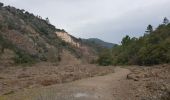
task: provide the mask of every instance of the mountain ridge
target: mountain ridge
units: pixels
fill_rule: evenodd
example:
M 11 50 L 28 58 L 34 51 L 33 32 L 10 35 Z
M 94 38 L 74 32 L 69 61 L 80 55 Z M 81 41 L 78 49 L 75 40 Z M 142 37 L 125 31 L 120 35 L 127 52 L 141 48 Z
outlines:
M 107 42 L 101 39 L 97 38 L 89 38 L 85 40 L 88 40 L 86 41 L 95 42 L 93 43 L 98 44 L 102 46 L 107 48 L 111 48 L 115 46 L 116 44 L 109 42 Z

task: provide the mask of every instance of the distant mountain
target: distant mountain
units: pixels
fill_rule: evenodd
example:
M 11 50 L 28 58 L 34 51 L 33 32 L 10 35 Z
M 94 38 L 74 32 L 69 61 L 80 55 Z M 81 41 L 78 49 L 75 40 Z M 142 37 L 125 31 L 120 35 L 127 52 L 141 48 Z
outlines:
M 111 48 L 115 46 L 117 44 L 106 42 L 97 38 L 90 38 L 88 39 L 82 39 L 82 41 L 88 44 L 92 45 L 96 45 L 106 48 Z

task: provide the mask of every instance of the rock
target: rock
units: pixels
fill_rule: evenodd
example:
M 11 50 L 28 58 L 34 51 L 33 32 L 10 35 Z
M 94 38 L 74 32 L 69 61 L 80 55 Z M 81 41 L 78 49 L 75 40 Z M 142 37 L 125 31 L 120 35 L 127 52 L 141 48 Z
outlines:
M 139 81 L 139 79 L 137 78 L 132 79 L 135 81 Z
M 1 83 L 4 85 L 9 85 L 6 83 Z
M 12 90 L 10 91 L 9 91 L 3 94 L 4 95 L 9 95 L 14 93 L 14 91 Z
M 26 78 L 31 76 L 25 73 L 22 73 L 20 74 L 16 77 L 20 79 L 21 78 Z
M 134 78 L 134 74 L 131 73 L 127 75 L 127 79 L 133 79 Z
M 167 92 L 169 92 L 170 94 L 170 84 L 165 84 Z
M 139 80 L 136 74 L 131 73 L 127 75 L 127 79 L 131 79 L 135 81 L 139 81 Z
M 0 76 L 0 79 L 6 79 L 4 77 Z

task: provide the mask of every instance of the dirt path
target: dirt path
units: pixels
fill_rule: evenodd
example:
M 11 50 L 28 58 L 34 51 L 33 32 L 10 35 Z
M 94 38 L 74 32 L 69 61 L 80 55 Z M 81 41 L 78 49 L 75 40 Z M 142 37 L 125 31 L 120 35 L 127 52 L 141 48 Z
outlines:
M 109 74 L 110 75 L 101 76 L 85 79 L 69 83 L 57 85 L 51 86 L 41 89 L 30 90 L 26 90 L 26 92 L 18 93 L 10 97 L 14 98 L 12 99 L 21 100 L 43 100 L 117 100 L 114 96 L 114 89 L 119 88 L 121 80 L 125 80 L 128 73 L 130 73 L 131 72 L 127 69 L 119 68 L 115 68 L 115 73 Z

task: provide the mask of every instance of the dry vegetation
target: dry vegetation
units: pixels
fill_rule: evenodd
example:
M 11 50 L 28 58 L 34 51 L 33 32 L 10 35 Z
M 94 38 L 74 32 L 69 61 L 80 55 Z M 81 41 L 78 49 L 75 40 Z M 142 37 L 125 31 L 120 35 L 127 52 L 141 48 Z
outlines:
M 121 88 L 126 88 L 124 89 L 122 90 L 128 91 L 126 93 L 128 98 L 133 98 L 130 100 L 170 100 L 170 65 L 156 65 L 158 66 L 146 67 L 140 67 L 142 68 L 136 67 L 132 67 L 130 68 L 131 72 L 127 77 L 126 83 L 122 83 L 127 85 L 126 86 Z M 125 89 L 129 89 L 127 90 L 129 91 L 125 90 Z
M 17 91 L 30 88 L 42 87 L 56 84 L 78 80 L 84 78 L 91 77 L 99 75 L 103 75 L 108 73 L 112 73 L 113 71 L 113 67 L 102 67 L 94 65 L 87 65 L 89 64 L 83 65 L 78 64 L 72 65 L 59 65 L 57 66 L 52 64 L 46 63 L 41 63 L 30 67 L 17 66 L 13 67 L 6 67 L 0 66 L 0 91 L 0 95 L 6 95 L 11 94 Z

